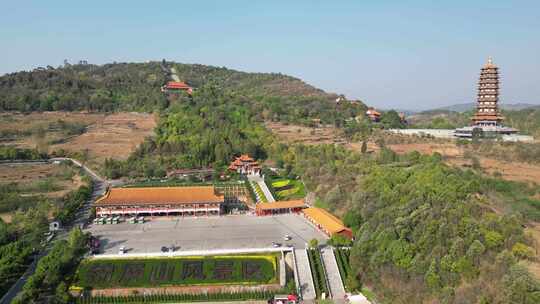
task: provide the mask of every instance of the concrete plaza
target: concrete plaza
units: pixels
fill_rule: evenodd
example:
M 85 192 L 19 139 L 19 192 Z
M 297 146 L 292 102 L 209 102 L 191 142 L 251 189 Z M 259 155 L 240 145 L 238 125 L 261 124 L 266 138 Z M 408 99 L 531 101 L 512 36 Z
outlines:
M 155 217 L 143 224 L 132 224 L 125 222 L 119 224 L 97 225 L 91 224 L 87 230 L 100 239 L 102 244 L 101 253 L 110 254 L 117 254 L 120 247 L 124 246 L 131 253 L 155 253 L 160 252 L 162 246 L 172 246 L 181 251 L 231 249 L 264 248 L 272 247 L 272 242 L 276 242 L 286 246 L 290 245 L 296 248 L 304 248 L 310 239 L 318 239 L 320 243 L 325 241 L 327 237 L 313 226 L 300 215 L 287 214 L 285 215 L 260 217 L 249 215 L 194 217 Z M 290 235 L 292 239 L 288 241 L 283 240 L 285 235 Z

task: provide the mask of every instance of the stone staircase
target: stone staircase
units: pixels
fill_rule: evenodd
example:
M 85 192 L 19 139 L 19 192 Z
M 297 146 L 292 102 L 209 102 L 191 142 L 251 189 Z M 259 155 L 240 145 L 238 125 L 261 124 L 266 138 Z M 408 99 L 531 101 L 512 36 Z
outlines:
M 295 253 L 296 263 L 298 270 L 298 276 L 300 290 L 302 295 L 302 299 L 306 302 L 315 300 L 316 296 L 313 279 L 311 274 L 311 270 L 309 260 L 306 249 L 295 249 L 294 251 Z
M 322 260 L 326 274 L 327 280 L 332 298 L 334 301 L 339 300 L 344 300 L 345 295 L 345 291 L 342 280 L 337 263 L 334 253 L 333 248 L 329 246 L 325 246 L 320 251 Z

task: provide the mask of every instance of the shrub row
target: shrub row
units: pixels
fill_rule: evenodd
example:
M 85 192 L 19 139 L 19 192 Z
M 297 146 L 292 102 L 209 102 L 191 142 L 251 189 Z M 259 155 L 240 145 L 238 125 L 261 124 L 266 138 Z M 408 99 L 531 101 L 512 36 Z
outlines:
M 266 300 L 271 298 L 278 293 L 287 293 L 283 290 L 278 292 L 268 291 L 233 292 L 229 293 L 216 293 L 194 294 L 164 294 L 142 295 L 119 296 L 115 297 L 111 296 L 83 297 L 77 299 L 75 303 L 80 304 L 109 303 L 168 303 L 191 302 L 225 301 L 233 300 L 237 301 L 260 300 Z
M 341 249 L 334 249 L 334 253 L 336 257 L 338 266 L 342 281 L 346 289 L 347 288 L 348 290 L 348 287 L 346 283 L 350 272 L 349 255 L 350 254 L 349 250 Z
M 91 180 L 89 180 L 89 186 L 80 186 L 78 190 L 69 193 L 63 197 L 63 205 L 56 216 L 56 219 L 60 221 L 64 225 L 68 225 L 74 220 L 76 212 L 83 206 L 85 202 L 91 198 L 92 193 L 93 185 Z
M 267 174 L 265 174 L 264 181 L 266 184 L 270 192 L 276 201 L 277 199 L 278 201 L 278 196 L 275 189 L 273 185 L 272 178 Z
M 244 183 L 247 184 L 247 188 L 250 196 L 254 203 L 256 203 L 257 202 L 256 195 L 254 191 L 253 186 L 249 180 L 244 176 L 242 176 L 242 180 L 244 180 Z
M 12 146 L 8 146 L 0 145 L 0 160 L 39 160 L 46 159 L 47 157 L 46 153 L 41 153 L 36 149 L 29 149 L 19 148 Z
M 323 269 L 321 257 L 319 251 L 316 249 L 308 249 L 308 256 L 311 268 L 317 298 L 321 298 L 321 294 L 324 292 L 327 296 L 329 295 L 328 290 L 326 283 L 324 270 Z

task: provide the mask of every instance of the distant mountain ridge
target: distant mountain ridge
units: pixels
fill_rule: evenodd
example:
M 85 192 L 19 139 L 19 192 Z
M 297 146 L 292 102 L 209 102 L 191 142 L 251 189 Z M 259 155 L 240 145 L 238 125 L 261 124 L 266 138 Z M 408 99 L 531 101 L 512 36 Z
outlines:
M 456 104 L 452 105 L 428 110 L 422 112 L 444 111 L 461 112 L 459 113 L 470 111 L 476 109 L 476 103 L 463 103 L 461 104 Z M 524 103 L 516 103 L 512 104 L 500 103 L 499 105 L 502 109 L 506 110 L 510 110 L 517 111 L 532 108 L 540 108 L 540 105 L 536 104 Z

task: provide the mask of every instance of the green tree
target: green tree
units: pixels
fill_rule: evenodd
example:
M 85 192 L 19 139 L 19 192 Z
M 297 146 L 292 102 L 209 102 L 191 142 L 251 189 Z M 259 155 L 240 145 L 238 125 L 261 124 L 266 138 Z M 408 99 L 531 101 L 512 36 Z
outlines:
M 362 140 L 361 153 L 364 154 L 367 152 L 367 144 L 365 140 L 363 142 Z
M 512 254 L 518 258 L 523 259 L 530 259 L 534 258 L 535 254 L 534 249 L 522 243 L 518 242 L 517 241 L 512 248 Z
M 361 290 L 362 286 L 361 282 L 353 272 L 352 272 L 347 276 L 345 284 L 349 290 L 349 291 L 353 292 L 357 292 Z
M 440 276 L 437 271 L 437 266 L 436 261 L 433 260 L 430 265 L 429 268 L 424 277 L 429 288 L 433 290 L 437 290 L 441 288 L 441 280 Z
M 386 111 L 381 114 L 380 123 L 387 129 L 401 129 L 405 127 L 398 113 L 394 110 L 389 110 L 391 111 Z

